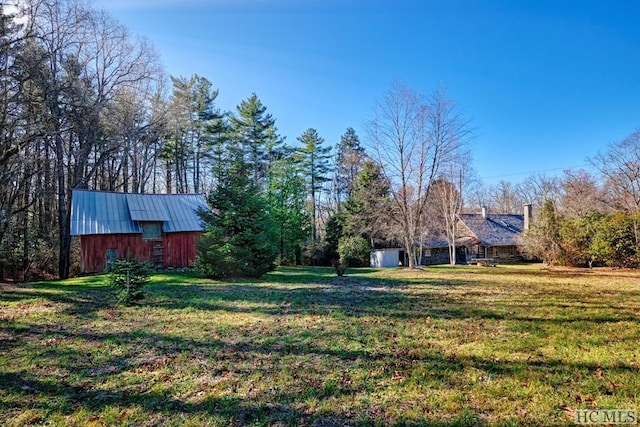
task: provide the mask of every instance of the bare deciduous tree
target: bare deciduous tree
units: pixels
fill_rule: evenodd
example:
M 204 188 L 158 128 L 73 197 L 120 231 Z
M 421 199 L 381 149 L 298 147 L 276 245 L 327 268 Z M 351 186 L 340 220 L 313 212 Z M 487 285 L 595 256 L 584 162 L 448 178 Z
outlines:
M 452 160 L 453 156 L 464 143 L 469 133 L 468 122 L 456 111 L 454 103 L 446 98 L 443 89 L 439 88 L 427 99 L 404 85 L 395 83 L 383 98 L 376 105 L 375 114 L 368 126 L 368 138 L 374 154 L 386 178 L 390 182 L 394 213 L 392 217 L 398 228 L 398 237 L 403 243 L 408 255 L 409 267 L 413 268 L 416 264 L 416 255 L 413 249 L 417 241 L 422 241 L 425 226 L 423 222 L 425 207 L 430 195 L 431 186 L 443 166 Z
M 56 180 L 57 208 L 59 232 L 59 277 L 64 278 L 69 276 L 70 254 L 70 193 L 73 188 L 87 188 L 91 179 L 103 164 L 119 147 L 105 130 L 104 117 L 109 105 L 125 90 L 132 90 L 142 82 L 153 78 L 158 68 L 156 55 L 152 48 L 143 40 L 132 42 L 125 28 L 103 12 L 97 11 L 76 0 L 26 0 L 22 6 L 22 12 L 33 29 L 35 41 L 31 50 L 31 79 L 42 95 L 42 115 L 46 117 L 43 127 L 46 143 L 53 149 Z
M 560 206 L 563 213 L 569 218 L 578 218 L 593 213 L 603 213 L 607 210 L 605 204 L 603 193 L 594 176 L 583 170 L 573 171 L 567 169 L 561 179 L 562 195 Z
M 640 190 L 640 129 L 621 141 L 609 145 L 607 151 L 600 153 L 590 160 L 591 164 L 601 173 L 605 187 L 609 193 L 609 197 L 615 209 L 620 210 L 634 217 L 633 226 L 636 245 L 640 246 Z
M 466 188 L 473 184 L 474 178 L 471 167 L 470 154 L 467 150 L 460 150 L 456 157 L 442 167 L 442 171 L 438 179 L 432 186 L 432 200 L 431 205 L 439 226 L 437 227 L 445 237 L 448 243 L 450 264 L 453 265 L 457 264 L 456 251 L 459 216 L 462 210 L 464 201 L 463 196 Z
M 521 183 L 517 185 L 516 190 L 519 196 L 521 203 L 530 203 L 536 206 L 542 206 L 546 200 L 551 200 L 557 204 L 561 197 L 561 186 L 558 178 L 541 175 L 532 175 L 526 179 Z
M 633 214 L 640 210 L 640 129 L 621 141 L 609 145 L 606 151 L 598 153 L 590 162 L 601 174 L 606 187 L 610 193 L 610 198 L 617 209 L 623 210 L 628 213 Z
M 521 211 L 524 201 L 519 196 L 515 185 L 510 182 L 502 180 L 496 185 L 490 187 L 489 191 L 491 202 L 492 210 L 504 214 L 516 213 Z

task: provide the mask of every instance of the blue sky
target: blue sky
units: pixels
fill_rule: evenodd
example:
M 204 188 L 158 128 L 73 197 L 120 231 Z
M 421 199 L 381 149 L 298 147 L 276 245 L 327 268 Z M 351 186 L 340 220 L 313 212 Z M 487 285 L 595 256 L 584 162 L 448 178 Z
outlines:
M 306 128 L 315 127 L 328 144 L 334 145 L 349 125 L 364 139 L 364 126 L 371 116 L 375 101 L 383 96 L 395 79 L 426 95 L 441 83 L 472 123 L 475 133 L 472 148 L 476 170 L 487 184 L 503 180 L 518 182 L 533 172 L 554 175 L 568 168 L 587 164 L 585 159 L 640 127 L 640 2 L 633 0 L 505 0 L 499 1 L 419 0 L 98 0 L 94 3 L 121 21 L 135 34 L 148 38 L 157 48 L 169 74 L 187 77 L 195 73 L 208 78 L 219 90 L 218 107 L 228 111 L 255 92 L 276 119 L 277 127 L 291 145 Z

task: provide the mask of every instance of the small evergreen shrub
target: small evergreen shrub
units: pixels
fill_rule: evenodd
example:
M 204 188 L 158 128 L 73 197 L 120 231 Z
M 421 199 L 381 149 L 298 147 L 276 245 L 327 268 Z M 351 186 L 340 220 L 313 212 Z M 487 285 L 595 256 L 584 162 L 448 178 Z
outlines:
M 369 266 L 369 260 L 371 247 L 366 238 L 353 236 L 351 237 L 342 237 L 339 241 L 338 247 L 339 261 L 341 265 L 347 265 L 355 267 Z
M 144 295 L 140 289 L 149 282 L 152 271 L 150 263 L 136 260 L 119 259 L 113 262 L 110 269 L 110 284 L 116 291 L 118 304 L 131 305 L 143 299 Z

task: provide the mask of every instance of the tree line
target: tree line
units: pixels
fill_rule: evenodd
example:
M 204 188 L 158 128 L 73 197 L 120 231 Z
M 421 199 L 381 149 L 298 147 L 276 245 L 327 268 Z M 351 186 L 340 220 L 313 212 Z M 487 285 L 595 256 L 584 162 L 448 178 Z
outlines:
M 25 278 L 30 275 L 67 277 L 72 273 L 74 252 L 70 233 L 72 189 L 90 189 L 139 193 L 210 193 L 218 190 L 228 177 L 230 165 L 250 177 L 252 184 L 266 200 L 279 262 L 301 262 L 301 243 L 319 239 L 330 169 L 330 147 L 323 146 L 324 140 L 312 127 L 298 137 L 299 147 L 286 146 L 266 108 L 255 93 L 242 101 L 234 111 L 221 111 L 216 105 L 218 91 L 207 78 L 196 75 L 185 77 L 166 76 L 152 45 L 146 40 L 132 37 L 127 29 L 106 13 L 77 0 L 27 0 L 10 9 L 0 4 L 0 236 L 0 275 Z
M 216 104 L 218 90 L 205 76 L 167 76 L 150 41 L 132 36 L 125 27 L 106 13 L 77 0 L 26 0 L 10 11 L 0 3 L 0 275 L 26 280 L 35 276 L 69 277 L 73 272 L 74 246 L 70 236 L 71 192 L 74 188 L 140 193 L 205 193 L 213 207 L 200 251 L 203 262 L 220 263 L 216 269 L 222 276 L 246 267 L 246 274 L 255 275 L 275 264 L 367 264 L 370 248 L 389 245 L 402 246 L 410 253 L 409 266 L 420 264 L 422 245 L 433 235 L 446 237 L 455 263 L 456 218 L 462 210 L 488 206 L 495 212 L 519 212 L 524 201 L 539 207 L 541 229 L 531 233 L 528 246 L 532 254 L 543 257 L 556 253 L 548 262 L 610 262 L 601 240 L 567 240 L 568 231 L 628 222 L 633 255 L 625 265 L 637 264 L 640 191 L 640 154 L 638 132 L 590 160 L 600 174 L 568 171 L 562 179 L 534 176 L 517 185 L 505 181 L 495 186 L 483 186 L 471 167 L 472 126 L 441 87 L 426 96 L 396 82 L 374 106 L 374 114 L 365 127 L 364 140 L 350 127 L 333 147 L 313 128 L 306 129 L 290 146 L 276 128 L 276 121 L 255 93 L 240 102 L 234 111 L 222 111 Z M 590 257 L 568 255 L 577 245 Z M 580 224 L 586 218 L 594 219 L 587 228 Z

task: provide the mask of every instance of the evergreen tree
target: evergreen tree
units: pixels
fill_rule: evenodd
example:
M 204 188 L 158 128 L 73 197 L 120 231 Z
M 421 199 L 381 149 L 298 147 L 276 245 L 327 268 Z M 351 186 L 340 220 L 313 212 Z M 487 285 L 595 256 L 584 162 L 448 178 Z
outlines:
M 198 242 L 198 266 L 207 276 L 215 278 L 246 277 L 259 277 L 273 269 L 277 251 L 274 243 L 275 239 L 271 231 L 273 227 L 268 211 L 267 203 L 251 176 L 251 166 L 246 163 L 240 150 L 231 149 L 229 167 L 222 170 L 218 184 L 208 198 L 210 212 L 200 212 L 205 224 L 205 232 Z
M 376 242 L 381 243 L 389 240 L 390 231 L 388 227 L 390 210 L 389 185 L 382 175 L 379 166 L 370 159 L 363 163 L 361 170 L 352 182 L 351 195 L 344 204 L 343 209 L 336 212 L 325 222 L 325 234 L 324 243 L 325 257 L 337 264 L 356 266 L 369 265 L 369 252 Z
M 336 154 L 334 176 L 334 189 L 337 207 L 340 208 L 342 202 L 348 199 L 352 194 L 352 185 L 361 169 L 363 164 L 367 157 L 364 147 L 361 146 L 359 138 L 353 128 L 349 127 L 342 136 L 340 141 L 336 147 Z
M 207 131 L 209 138 L 207 149 L 211 164 L 213 183 L 213 189 L 217 186 L 221 179 L 222 172 L 225 170 L 228 159 L 228 151 L 231 134 L 231 129 L 227 119 L 227 114 L 223 114 L 219 117 L 216 117 L 208 124 Z
M 305 183 L 296 164 L 292 160 L 291 156 L 285 155 L 274 162 L 270 170 L 269 186 L 269 205 L 278 247 L 280 264 L 296 264 L 300 263 L 302 244 L 307 238 L 311 224 L 311 220 L 305 205 L 306 198 L 305 193 Z
M 345 211 L 337 211 L 330 217 L 328 219 L 325 224 L 325 235 L 324 239 L 326 256 L 334 263 L 337 263 L 340 257 L 338 250 L 340 240 L 344 235 L 343 225 L 345 221 Z
M 369 266 L 371 249 L 369 242 L 365 238 L 361 237 L 352 236 L 350 237 L 342 237 L 339 242 L 338 246 L 339 260 L 339 265 L 344 267 L 348 266 L 357 267 Z
M 271 161 L 274 153 L 283 140 L 278 134 L 275 125 L 275 120 L 270 114 L 266 113 L 267 108 L 261 102 L 254 92 L 247 100 L 243 100 L 237 107 L 237 113 L 230 116 L 230 124 L 232 132 L 232 140 L 240 144 L 245 156 L 245 160 L 250 167 L 250 174 L 255 185 L 264 184 L 264 180 L 267 176 Z
M 587 266 L 592 267 L 594 262 L 602 262 L 603 259 L 597 248 L 605 248 L 602 246 L 594 244 L 603 220 L 605 216 L 595 212 L 576 217 L 568 217 L 563 219 L 560 230 L 560 234 L 564 250 L 564 262 L 566 265 L 583 267 Z
M 381 240 L 387 240 L 389 233 L 388 229 L 390 210 L 390 187 L 388 182 L 384 177 L 378 164 L 368 159 L 363 165 L 362 169 L 356 177 L 352 184 L 352 195 L 345 203 L 342 218 L 343 232 L 345 236 L 367 237 L 373 247 L 376 239 Z
M 303 145 L 297 149 L 301 165 L 306 181 L 308 195 L 309 193 L 312 221 L 312 238 L 314 241 L 318 239 L 319 208 L 319 196 L 324 184 L 330 180 L 327 175 L 330 169 L 329 162 L 331 157 L 330 152 L 332 147 L 322 147 L 324 140 L 314 128 L 309 128 L 296 139 Z
M 215 107 L 214 102 L 218 95 L 218 91 L 214 89 L 211 82 L 204 77 L 194 75 L 190 78 L 178 77 L 171 77 L 173 88 L 173 92 L 168 123 L 169 137 L 164 146 L 163 157 L 171 174 L 167 174 L 175 180 L 176 192 L 189 192 L 193 190 L 197 193 L 202 191 L 202 182 L 205 175 L 203 168 L 208 159 L 208 154 L 211 150 L 211 136 L 208 131 L 213 123 L 220 120 L 222 115 Z

